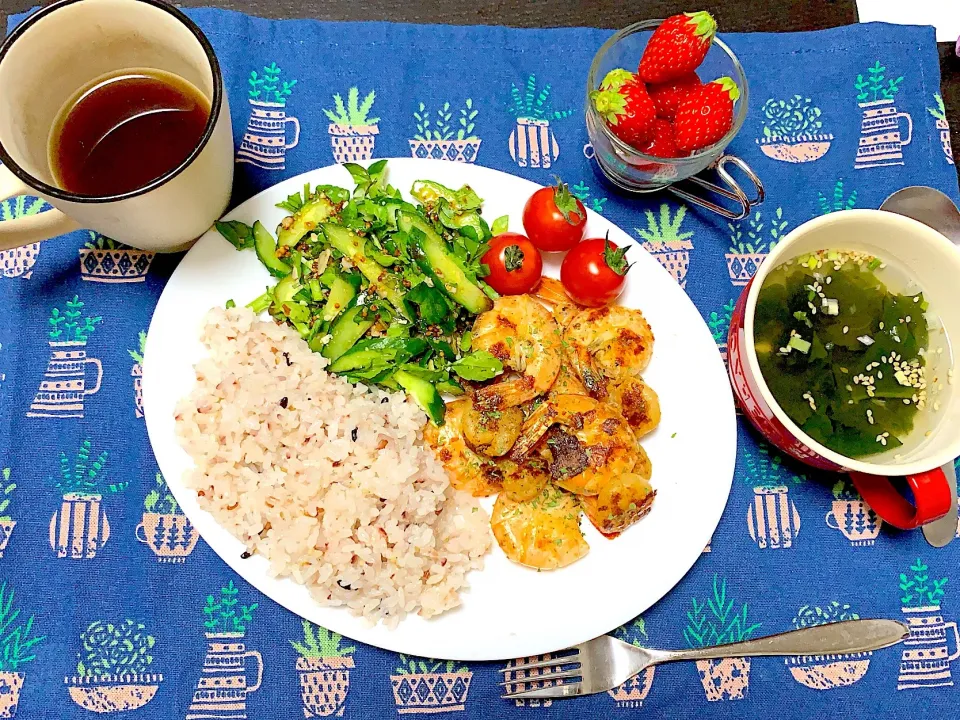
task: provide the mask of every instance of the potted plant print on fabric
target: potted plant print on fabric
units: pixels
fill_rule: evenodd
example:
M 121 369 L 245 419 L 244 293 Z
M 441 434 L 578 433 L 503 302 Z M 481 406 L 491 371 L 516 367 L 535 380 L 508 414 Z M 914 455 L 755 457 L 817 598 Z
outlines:
M 942 96 L 938 93 L 934 94 L 935 106 L 927 108 L 929 114 L 935 118 L 936 122 L 936 127 L 940 134 L 940 140 L 947 162 L 953 166 L 954 163 L 949 123 L 947 118 L 945 106 Z
M 261 654 L 254 650 L 247 650 L 243 638 L 258 604 L 239 605 L 239 590 L 232 581 L 220 589 L 219 598 L 209 594 L 202 609 L 207 648 L 202 671 L 186 715 L 186 720 L 201 720 L 224 719 L 241 720 L 246 718 L 246 704 L 248 696 L 260 688 L 263 676 L 263 662 Z M 255 679 L 251 680 L 247 659 L 254 659 L 256 666 Z
M 764 444 L 754 450 L 744 449 L 745 479 L 753 489 L 754 496 L 748 508 L 747 519 L 749 535 L 760 549 L 787 549 L 792 547 L 800 529 L 800 517 L 794 503 L 789 497 L 788 483 L 797 484 L 804 480 L 804 476 L 795 474 L 783 467 L 781 456 Z
M 102 366 L 99 359 L 87 357 L 86 344 L 91 335 L 102 320 L 102 316 L 84 316 L 84 304 L 76 294 L 72 299 L 67 300 L 63 310 L 56 306 L 52 308 L 49 319 L 48 343 L 51 349 L 46 371 L 26 417 L 51 417 L 56 418 L 83 417 L 85 398 L 98 392 L 102 381 Z M 91 387 L 87 383 L 86 373 L 88 364 L 96 370 L 96 378 Z
M 747 616 L 748 608 L 746 604 L 738 606 L 732 598 L 728 598 L 726 580 L 719 581 L 715 574 L 713 582 L 713 596 L 699 603 L 696 598 L 692 598 L 692 608 L 687 613 L 688 624 L 684 630 L 684 637 L 689 647 L 698 648 L 733 642 L 746 641 L 760 628 L 760 623 L 749 624 Z M 717 660 L 698 660 L 696 664 L 707 701 L 740 700 L 747 696 L 749 680 L 750 658 L 729 658 Z
M 151 651 L 155 644 L 155 638 L 147 633 L 144 625 L 128 618 L 119 623 L 93 621 L 80 636 L 81 643 L 75 675 L 64 678 L 70 696 L 75 703 L 85 709 L 100 713 L 124 711 L 142 707 L 152 700 L 163 678 L 161 674 L 148 672 L 153 662 Z
M 452 712 L 464 710 L 473 673 L 465 665 L 459 665 L 452 661 L 417 660 L 400 654 L 401 663 L 396 669 L 396 674 L 390 676 L 395 703 L 399 714 Z
M 872 652 L 862 652 L 831 655 L 803 656 L 786 657 L 785 662 L 793 678 L 799 683 L 815 690 L 826 690 L 851 685 L 862 679 L 868 671 Z M 859 619 L 859 615 L 851 611 L 850 606 L 833 601 L 822 608 L 817 606 L 801 606 L 793 620 L 794 627 L 798 629 L 842 621 Z
M 948 578 L 932 579 L 927 565 L 918 558 L 908 571 L 899 575 L 900 600 L 906 623 L 911 632 L 903 643 L 897 690 L 949 686 L 953 685 L 950 663 L 960 656 L 960 636 L 956 622 L 945 622 L 941 612 L 941 607 Z M 951 637 L 955 644 L 952 653 L 949 648 Z
M 141 523 L 136 526 L 135 534 L 138 541 L 147 544 L 157 557 L 159 562 L 182 563 L 193 550 L 199 538 L 199 532 L 180 509 L 176 500 L 169 490 L 162 474 L 158 472 L 155 479 L 157 484 L 145 497 Z
M 322 110 L 331 123 L 328 127 L 335 163 L 362 162 L 369 160 L 374 153 L 375 137 L 379 133 L 378 123 L 381 118 L 369 116 L 376 96 L 372 89 L 361 102 L 358 88 L 352 86 L 348 92 L 347 104 L 345 106 L 340 93 L 333 95 L 335 108 Z
M 617 708 L 640 708 L 650 691 L 654 677 L 655 667 L 650 667 L 607 693 L 616 701 Z M 647 634 L 645 628 L 645 620 L 641 617 L 637 617 L 634 621 L 615 630 L 613 635 L 619 639 L 642 648 L 647 641 Z
M 729 328 L 736 301 L 735 299 L 730 299 L 719 311 L 711 311 L 707 320 L 713 338 L 717 344 L 725 366 L 728 360 L 727 347 L 728 342 Z
M 282 71 L 275 62 L 262 68 L 262 74 L 253 69 L 248 78 L 248 102 L 250 106 L 250 114 L 237 155 L 236 163 L 248 163 L 260 168 L 270 170 L 283 170 L 285 166 L 286 151 L 296 147 L 299 141 L 300 127 L 298 118 L 286 115 L 286 104 L 298 80 L 281 80 Z M 288 139 L 287 127 L 292 128 L 292 137 Z
M 421 102 L 413 116 L 416 122 L 417 133 L 409 142 L 412 157 L 424 159 L 433 159 L 472 163 L 476 161 L 481 141 L 474 133 L 478 110 L 474 108 L 472 99 L 468 98 L 459 110 L 459 117 L 454 120 L 449 101 L 437 109 L 435 119 L 431 120 L 431 111 Z
M 866 77 L 859 73 L 854 86 L 857 91 L 857 102 L 862 112 L 861 133 L 856 154 L 855 169 L 862 169 L 885 166 L 904 165 L 903 148 L 911 143 L 913 131 L 912 117 L 907 113 L 898 111 L 894 104 L 894 100 L 900 88 L 904 76 L 887 79 L 885 66 L 881 66 L 879 60 L 868 69 Z M 901 119 L 906 122 L 906 138 L 903 137 Z
M 660 206 L 659 221 L 652 211 L 646 210 L 647 229 L 635 228 L 636 233 L 643 239 L 643 247 L 655 257 L 683 288 L 685 284 L 689 263 L 690 253 L 693 249 L 693 244 L 690 239 L 694 236 L 692 231 L 681 232 L 681 226 L 688 209 L 684 206 L 679 206 L 671 219 L 670 206 L 665 203 Z
M 731 281 L 734 286 L 746 286 L 753 277 L 762 262 L 784 235 L 788 222 L 784 220 L 782 208 L 777 207 L 769 231 L 769 241 L 764 232 L 765 225 L 761 212 L 757 212 L 747 219 L 747 236 L 745 240 L 741 224 L 728 223 L 731 243 L 729 251 L 725 256 Z
M 856 205 L 858 194 L 856 190 L 852 190 L 849 195 L 845 195 L 844 186 L 844 180 L 840 179 L 835 184 L 830 198 L 818 191 L 818 201 L 821 215 L 853 209 Z
M 290 641 L 298 656 L 296 666 L 299 677 L 304 717 L 309 718 L 316 717 L 343 716 L 345 703 L 350 683 L 350 670 L 354 668 L 353 654 L 357 649 L 353 646 L 344 646 L 342 636 L 304 620 L 302 624 L 304 636 L 302 641 Z
M 832 490 L 834 498 L 831 510 L 827 512 L 825 519 L 827 526 L 842 533 L 854 547 L 863 546 L 872 546 L 879 535 L 883 522 L 872 509 L 864 501 L 848 477 L 844 475 L 834 485 Z
M 109 538 L 110 528 L 102 502 L 104 494 L 113 494 L 123 491 L 130 483 L 108 483 L 106 469 L 108 451 L 102 451 L 94 457 L 90 439 L 80 442 L 75 459 L 71 461 L 63 451 L 59 456 L 60 479 L 56 483 L 56 487 L 63 495 L 61 504 L 51 518 L 49 526 L 49 544 L 59 558 L 82 559 L 93 559 Z
M 88 231 L 89 239 L 79 251 L 81 278 L 86 281 L 105 283 L 127 283 L 144 282 L 155 254 L 151 252 L 135 249 L 92 231 Z
M 571 193 L 583 203 L 585 207 L 599 214 L 602 214 L 604 206 L 608 199 L 604 197 L 598 197 L 592 196 L 590 187 L 581 181 L 581 182 L 571 187 Z
M 517 124 L 508 137 L 510 154 L 519 167 L 550 168 L 559 155 L 559 146 L 550 125 L 551 121 L 562 119 L 572 114 L 570 110 L 555 110 L 550 100 L 551 84 L 546 84 L 538 89 L 536 77 L 531 74 L 522 89 L 515 84 L 511 85 L 512 108 Z
M 834 136 L 822 133 L 821 110 L 813 104 L 811 99 L 797 94 L 786 100 L 770 99 L 763 105 L 763 137 L 757 140 L 762 152 L 767 156 L 778 161 L 793 163 L 803 163 L 815 161 L 823 157 L 829 149 Z
M 46 636 L 32 636 L 34 616 L 30 616 L 25 622 L 17 623 L 21 611 L 14 606 L 14 591 L 5 582 L 0 585 L 0 719 L 14 718 L 17 712 L 20 695 L 25 679 L 24 666 L 36 658 L 35 647 L 44 640 Z
M 11 495 L 16 488 L 16 484 L 10 482 L 11 472 L 11 468 L 3 468 L 0 472 L 2 476 L 2 483 L 0 483 L 0 558 L 3 558 L 3 552 L 6 548 L 9 542 L 16 523 L 7 511 L 11 501 Z
M 134 361 L 131 371 L 131 376 L 133 378 L 135 409 L 135 416 L 138 418 L 144 418 L 142 391 L 142 373 L 143 355 L 145 350 L 146 336 L 146 332 L 141 330 L 138 334 L 138 345 L 136 349 L 129 349 L 128 353 Z
M 32 274 L 32 270 L 40 251 L 41 243 L 37 242 L 7 250 L 0 251 L 0 277 L 21 277 L 28 280 Z M 0 201 L 0 222 L 37 214 L 50 206 L 41 198 L 23 196 Z

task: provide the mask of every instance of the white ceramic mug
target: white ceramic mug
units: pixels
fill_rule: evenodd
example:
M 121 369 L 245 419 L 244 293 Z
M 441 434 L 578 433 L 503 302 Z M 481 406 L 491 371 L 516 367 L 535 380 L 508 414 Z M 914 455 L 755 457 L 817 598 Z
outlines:
M 232 188 L 234 148 L 229 108 L 219 65 L 211 45 L 197 26 L 178 9 L 157 0 L 60 0 L 32 14 L 12 32 L 0 48 L 0 176 L 0 200 L 27 193 L 41 197 L 55 208 L 49 211 L 0 223 L 0 250 L 33 243 L 83 227 L 143 250 L 166 252 L 183 250 L 205 232 L 226 209 Z M 48 136 L 62 107 L 79 89 L 107 73 L 133 68 L 152 68 L 167 71 L 192 83 L 210 102 L 210 116 L 196 147 L 181 164 L 141 188 L 111 196 L 93 197 L 74 194 L 56 186 L 48 161 Z

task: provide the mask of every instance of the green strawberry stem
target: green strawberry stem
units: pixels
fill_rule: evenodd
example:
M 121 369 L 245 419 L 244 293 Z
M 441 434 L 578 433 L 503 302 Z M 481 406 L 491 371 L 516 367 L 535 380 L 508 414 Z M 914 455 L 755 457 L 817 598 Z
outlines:
M 716 33 L 717 25 L 714 19 L 710 13 L 705 11 L 699 11 L 691 13 L 684 13 L 689 19 L 687 24 L 695 26 L 694 33 L 696 37 L 701 38 L 703 42 L 711 42 Z
M 627 70 L 621 68 L 617 68 L 608 72 L 604 77 L 600 84 L 600 90 L 618 90 L 625 84 L 634 79 L 634 74 Z
M 618 115 L 624 113 L 626 106 L 626 99 L 617 90 L 599 90 L 591 92 L 590 97 L 596 111 L 611 125 L 617 125 L 618 119 Z
M 719 85 L 728 94 L 732 102 L 736 102 L 740 97 L 740 91 L 736 83 L 729 77 L 722 77 L 712 82 Z

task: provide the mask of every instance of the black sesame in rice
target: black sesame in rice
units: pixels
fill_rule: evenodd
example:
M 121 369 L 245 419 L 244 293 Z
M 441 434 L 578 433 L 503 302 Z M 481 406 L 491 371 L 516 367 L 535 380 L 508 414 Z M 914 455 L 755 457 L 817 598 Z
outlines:
M 251 557 L 252 557 L 252 553 L 249 551 L 245 551 L 240 555 L 241 559 L 247 559 Z
M 288 367 L 293 365 L 293 361 L 290 360 L 289 354 L 288 352 L 284 352 L 282 353 Z
M 389 398 L 385 397 L 383 397 L 380 402 L 383 404 L 388 402 Z
M 352 441 L 356 442 L 358 438 L 358 428 L 354 428 L 351 432 L 351 437 Z
M 283 396 L 279 402 L 280 406 L 285 409 L 288 407 L 288 398 Z

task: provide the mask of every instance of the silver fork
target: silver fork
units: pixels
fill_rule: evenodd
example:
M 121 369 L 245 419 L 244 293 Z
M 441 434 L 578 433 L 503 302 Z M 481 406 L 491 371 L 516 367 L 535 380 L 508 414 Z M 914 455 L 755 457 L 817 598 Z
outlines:
M 562 698 L 604 692 L 619 686 L 648 667 L 669 662 L 759 656 L 799 656 L 843 654 L 873 651 L 896 644 L 908 636 L 908 627 L 898 621 L 879 619 L 845 621 L 795 630 L 741 642 L 680 651 L 669 651 L 636 647 L 606 634 L 570 649 L 572 653 L 545 660 L 505 668 L 501 672 L 518 672 L 543 669 L 543 673 L 499 683 L 507 689 L 506 699 Z M 510 687 L 523 684 L 539 686 L 532 689 L 510 692 Z

